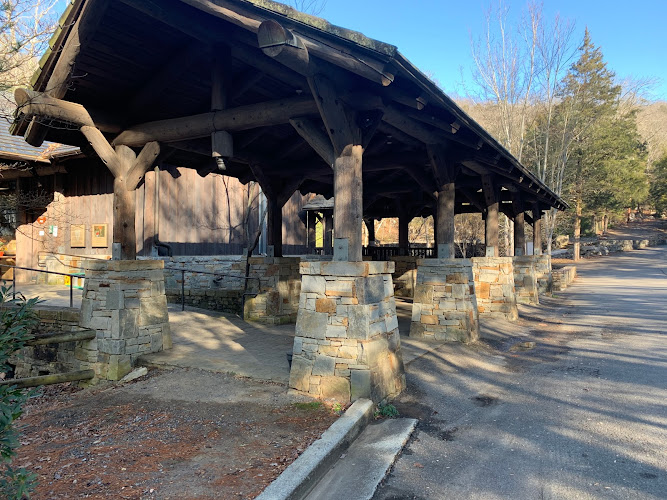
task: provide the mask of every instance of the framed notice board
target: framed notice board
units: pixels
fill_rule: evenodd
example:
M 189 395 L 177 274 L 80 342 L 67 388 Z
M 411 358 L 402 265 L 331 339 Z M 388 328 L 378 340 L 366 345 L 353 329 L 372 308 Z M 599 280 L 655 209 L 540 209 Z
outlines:
M 92 248 L 104 248 L 108 247 L 108 224 L 92 224 Z
M 86 226 L 84 225 L 72 224 L 70 227 L 70 248 L 82 248 L 86 247 L 85 242 Z

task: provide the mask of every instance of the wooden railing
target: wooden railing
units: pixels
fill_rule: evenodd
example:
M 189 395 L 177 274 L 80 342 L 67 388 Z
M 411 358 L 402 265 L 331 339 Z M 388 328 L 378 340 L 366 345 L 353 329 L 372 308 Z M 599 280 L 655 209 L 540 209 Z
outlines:
M 363 256 L 369 256 L 378 261 L 384 261 L 388 260 L 392 257 L 404 255 L 419 258 L 435 258 L 435 248 L 420 247 L 416 247 L 405 249 L 401 249 L 400 247 L 388 246 L 369 246 L 363 248 Z

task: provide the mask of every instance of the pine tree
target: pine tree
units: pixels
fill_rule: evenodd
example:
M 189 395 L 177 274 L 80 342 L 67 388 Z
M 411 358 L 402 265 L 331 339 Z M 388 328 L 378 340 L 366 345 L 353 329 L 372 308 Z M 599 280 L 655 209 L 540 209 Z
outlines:
M 647 185 L 645 175 L 645 149 L 639 139 L 634 112 L 623 113 L 620 108 L 621 87 L 614 82 L 615 74 L 607 68 L 600 49 L 593 44 L 588 30 L 586 30 L 579 57 L 562 82 L 561 93 L 562 100 L 558 112 L 563 131 L 562 157 L 565 164 L 563 187 L 563 194 L 570 200 L 574 210 L 574 259 L 579 260 L 580 250 L 581 220 L 584 212 L 591 212 L 601 208 L 606 211 L 631 203 L 633 199 L 647 195 Z

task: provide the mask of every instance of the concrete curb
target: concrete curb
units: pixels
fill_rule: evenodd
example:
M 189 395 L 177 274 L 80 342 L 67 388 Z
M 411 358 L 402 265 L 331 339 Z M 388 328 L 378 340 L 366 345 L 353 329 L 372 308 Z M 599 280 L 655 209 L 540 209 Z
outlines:
M 296 500 L 304 498 L 327 472 L 338 459 L 340 455 L 361 432 L 366 426 L 372 417 L 374 405 L 372 401 L 364 399 L 360 399 L 351 405 L 345 413 L 325 431 L 321 437 L 305 450 L 303 454 L 296 460 L 258 496 L 255 500 Z

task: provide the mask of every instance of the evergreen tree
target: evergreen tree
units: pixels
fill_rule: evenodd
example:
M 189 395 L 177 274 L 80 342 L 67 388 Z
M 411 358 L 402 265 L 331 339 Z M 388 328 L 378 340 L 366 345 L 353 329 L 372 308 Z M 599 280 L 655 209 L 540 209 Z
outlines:
M 647 185 L 645 173 L 645 148 L 639 139 L 634 112 L 623 112 L 620 108 L 621 87 L 614 83 L 615 74 L 606 67 L 601 50 L 592 43 L 590 33 L 586 30 L 579 57 L 562 82 L 558 123 L 562 125 L 563 134 L 561 158 L 564 164 L 563 194 L 569 199 L 574 209 L 574 256 L 577 261 L 580 253 L 581 220 L 584 212 L 592 213 L 599 209 L 605 212 L 629 205 L 647 195 Z

